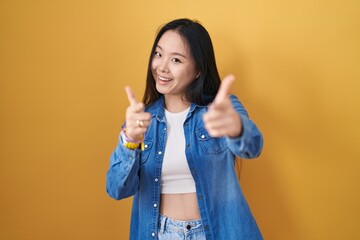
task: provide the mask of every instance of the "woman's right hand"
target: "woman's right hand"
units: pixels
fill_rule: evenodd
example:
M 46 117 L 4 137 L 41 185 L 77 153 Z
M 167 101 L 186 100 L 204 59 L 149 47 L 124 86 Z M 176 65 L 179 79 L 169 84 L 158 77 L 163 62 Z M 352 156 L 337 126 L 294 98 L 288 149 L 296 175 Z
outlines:
M 126 136 L 130 139 L 135 142 L 138 142 L 142 140 L 142 137 L 145 133 L 150 123 L 151 118 L 151 114 L 147 112 L 144 112 L 145 106 L 142 102 L 137 101 L 133 91 L 132 90 L 128 85 L 125 89 L 130 105 L 127 109 L 126 112 Z

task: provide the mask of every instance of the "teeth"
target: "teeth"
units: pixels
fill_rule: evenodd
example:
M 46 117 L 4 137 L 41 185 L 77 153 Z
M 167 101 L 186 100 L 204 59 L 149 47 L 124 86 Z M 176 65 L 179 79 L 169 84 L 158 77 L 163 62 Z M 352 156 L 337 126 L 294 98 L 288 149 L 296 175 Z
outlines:
M 159 76 L 159 79 L 163 81 L 171 81 L 173 79 L 166 78 Z

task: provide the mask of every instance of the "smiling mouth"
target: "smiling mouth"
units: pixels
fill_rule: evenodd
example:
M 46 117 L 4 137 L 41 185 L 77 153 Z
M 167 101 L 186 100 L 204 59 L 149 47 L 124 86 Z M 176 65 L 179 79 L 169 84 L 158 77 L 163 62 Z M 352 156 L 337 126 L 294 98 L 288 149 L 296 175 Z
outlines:
M 158 79 L 164 82 L 168 82 L 172 81 L 172 79 L 159 76 L 158 75 Z

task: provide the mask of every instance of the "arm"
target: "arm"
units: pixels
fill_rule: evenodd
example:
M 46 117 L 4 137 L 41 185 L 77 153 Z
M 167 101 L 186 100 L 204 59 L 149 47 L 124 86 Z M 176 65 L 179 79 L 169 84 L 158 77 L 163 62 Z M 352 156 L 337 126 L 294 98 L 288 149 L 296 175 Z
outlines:
M 110 166 L 107 173 L 106 182 L 106 189 L 109 196 L 117 200 L 119 200 L 134 195 L 138 189 L 139 185 L 138 171 L 139 169 L 139 163 L 141 155 L 141 150 L 134 150 L 126 148 L 123 144 L 123 140 L 121 136 L 119 136 L 119 141 L 117 146 L 112 154 L 110 158 Z
M 119 138 L 118 145 L 112 154 L 110 160 L 110 166 L 107 173 L 106 184 L 107 193 L 113 198 L 119 200 L 134 195 L 139 188 L 139 178 L 138 173 L 140 164 L 139 164 L 141 156 L 141 150 L 137 149 L 130 149 L 124 146 L 124 139 L 122 138 L 123 134 L 120 134 Z M 126 127 L 126 135 L 136 142 L 140 139 L 147 130 L 150 123 L 151 115 L 148 113 L 144 112 L 144 104 L 137 101 L 133 92 L 129 86 L 125 88 L 130 105 L 126 111 L 126 121 L 122 128 Z
M 240 102 L 236 96 L 230 94 L 230 99 L 234 108 L 239 115 L 241 119 L 242 129 L 240 136 L 234 138 L 226 137 L 227 142 L 230 150 L 236 155 L 242 158 L 248 159 L 255 158 L 259 156 L 262 150 L 263 146 L 263 138 L 261 133 L 253 121 L 249 117 L 247 112 L 243 105 Z
M 231 85 L 236 78 L 232 75 L 227 75 L 222 82 L 215 98 L 208 110 L 203 116 L 205 127 L 211 136 L 216 137 L 225 137 L 229 147 L 232 153 L 240 157 L 249 159 L 257 157 L 260 155 L 263 145 L 263 140 L 262 135 L 254 123 L 249 118 L 247 111 L 239 101 L 235 95 L 228 95 Z

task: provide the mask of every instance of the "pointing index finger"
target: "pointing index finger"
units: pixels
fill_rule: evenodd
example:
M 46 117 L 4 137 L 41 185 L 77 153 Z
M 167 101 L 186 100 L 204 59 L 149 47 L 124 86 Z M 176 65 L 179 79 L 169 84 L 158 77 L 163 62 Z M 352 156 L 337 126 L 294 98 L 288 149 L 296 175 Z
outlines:
M 128 99 L 131 105 L 135 105 L 139 102 L 136 99 L 135 95 L 131 88 L 128 86 L 126 86 L 125 89 Z
M 229 95 L 230 88 L 235 79 L 234 75 L 227 75 L 222 81 L 219 89 L 214 101 L 214 103 L 219 103 L 228 98 L 228 93 Z

